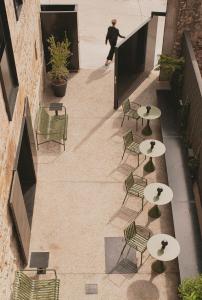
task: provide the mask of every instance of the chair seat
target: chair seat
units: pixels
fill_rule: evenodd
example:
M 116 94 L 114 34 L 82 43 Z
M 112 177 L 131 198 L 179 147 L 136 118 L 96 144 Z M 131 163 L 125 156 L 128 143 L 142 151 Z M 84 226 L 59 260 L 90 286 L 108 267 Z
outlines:
M 135 142 L 132 142 L 128 147 L 127 145 L 127 150 L 134 152 L 138 154 L 140 154 L 141 153 L 139 148 L 139 144 Z
M 146 249 L 147 248 L 147 244 L 148 240 L 144 237 L 138 234 L 137 234 L 131 238 L 132 239 L 126 240 L 126 241 L 129 246 L 134 248 L 138 251 L 140 252 L 144 252 Z
M 138 184 L 134 184 L 128 191 L 129 194 L 138 196 L 142 198 L 144 198 L 144 190 L 146 185 L 144 186 Z
M 139 119 L 140 117 L 137 112 L 138 111 L 136 111 L 132 109 L 130 109 L 125 115 L 134 119 Z

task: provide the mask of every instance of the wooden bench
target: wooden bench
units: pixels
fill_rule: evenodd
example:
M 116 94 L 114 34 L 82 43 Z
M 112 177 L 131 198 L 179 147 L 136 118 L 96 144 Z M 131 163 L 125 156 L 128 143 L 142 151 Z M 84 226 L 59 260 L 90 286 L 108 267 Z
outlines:
M 66 108 L 60 103 L 53 103 L 48 107 L 40 107 L 37 115 L 36 136 L 37 145 L 37 149 L 39 149 L 39 145 L 42 144 L 49 142 L 53 142 L 58 143 L 64 146 L 64 151 L 65 149 L 65 142 L 67 139 L 67 129 L 68 117 L 66 113 Z M 39 142 L 39 136 L 41 136 L 43 140 Z M 62 111 L 62 114 L 58 114 L 58 111 Z
M 55 270 L 48 269 L 45 271 L 53 271 L 55 274 L 55 278 L 53 279 L 38 279 L 30 278 L 32 277 L 26 275 L 24 272 L 29 271 L 34 271 L 32 270 L 16 271 L 16 273 L 13 290 L 13 295 L 12 299 L 15 300 L 28 300 L 32 299 L 51 300 L 58 300 L 59 298 L 59 287 L 60 281 L 61 280 L 57 279 L 56 273 Z

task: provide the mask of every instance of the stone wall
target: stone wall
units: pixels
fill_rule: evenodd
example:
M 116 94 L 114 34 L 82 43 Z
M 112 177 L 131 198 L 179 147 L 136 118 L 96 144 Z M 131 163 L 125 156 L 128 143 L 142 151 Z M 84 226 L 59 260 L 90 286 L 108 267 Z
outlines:
M 202 73 L 202 0 L 168 0 L 166 22 L 171 25 L 165 27 L 165 35 L 164 40 L 163 53 L 170 55 L 179 56 L 181 53 L 181 48 L 182 36 L 184 30 L 190 32 L 191 39 L 196 55 L 197 60 Z M 169 39 L 171 35 L 174 36 L 173 40 Z M 167 49 L 173 49 L 170 51 Z
M 10 299 L 11 289 L 14 276 L 14 271 L 19 267 L 21 263 L 16 242 L 15 233 L 12 228 L 13 226 L 8 209 L 8 200 L 12 176 L 12 172 L 17 148 L 23 113 L 25 96 L 28 95 L 32 118 L 32 122 L 34 123 L 37 108 L 42 95 L 42 74 L 43 66 L 40 25 L 40 0 L 25 0 L 23 4 L 19 19 L 17 22 L 13 4 L 13 0 L 4 0 L 6 7 L 15 60 L 19 83 L 19 88 L 12 122 L 8 121 L 0 85 L 0 121 L 1 127 L 0 150 L 0 299 L 5 300 Z
M 177 24 L 175 41 L 173 50 L 175 55 L 176 55 L 180 54 L 181 50 L 181 43 L 182 35 L 183 31 L 187 31 L 190 32 L 191 39 L 195 52 L 201 72 L 202 72 L 202 1 L 200 0 L 179 0 L 179 4 L 177 20 Z

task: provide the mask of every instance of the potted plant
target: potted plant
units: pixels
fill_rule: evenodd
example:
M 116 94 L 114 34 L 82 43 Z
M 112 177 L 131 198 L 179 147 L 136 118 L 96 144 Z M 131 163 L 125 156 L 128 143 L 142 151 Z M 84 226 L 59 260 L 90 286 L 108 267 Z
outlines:
M 50 59 L 49 63 L 51 66 L 51 71 L 50 69 L 49 74 L 51 81 L 52 85 L 55 96 L 59 97 L 63 97 L 65 95 L 67 84 L 67 80 L 69 72 L 68 68 L 69 60 L 70 56 L 72 55 L 69 46 L 70 48 L 70 43 L 67 38 L 65 32 L 65 36 L 63 41 L 56 41 L 55 37 L 52 34 L 47 40 L 48 44 L 49 44 L 48 48 L 50 55 Z
M 157 70 L 160 70 L 160 80 L 165 81 L 165 80 L 170 81 L 174 73 L 181 74 L 184 66 L 184 62 L 185 62 L 183 57 L 177 58 L 172 57 L 165 55 L 161 54 L 163 55 L 160 55 L 158 62 Z
M 194 278 L 190 278 L 183 280 L 178 289 L 180 294 L 180 298 L 184 300 L 201 300 L 202 298 L 202 275 L 200 275 Z

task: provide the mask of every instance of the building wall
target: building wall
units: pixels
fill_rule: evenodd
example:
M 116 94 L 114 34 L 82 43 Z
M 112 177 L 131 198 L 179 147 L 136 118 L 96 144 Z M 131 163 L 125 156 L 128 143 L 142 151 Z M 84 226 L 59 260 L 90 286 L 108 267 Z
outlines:
M 190 32 L 191 39 L 196 55 L 197 60 L 202 73 L 202 0 L 168 0 L 166 21 L 165 30 L 163 50 L 164 54 L 177 56 L 181 55 L 181 51 L 182 43 L 181 45 L 183 31 L 187 31 Z
M 8 209 L 8 200 L 16 151 L 19 137 L 24 106 L 24 101 L 26 94 L 29 99 L 33 125 L 35 120 L 36 111 L 42 95 L 42 78 L 43 66 L 40 25 L 40 0 L 24 0 L 24 1 L 18 22 L 16 18 L 13 4 L 13 0 L 4 0 L 5 2 L 13 48 L 15 60 L 19 83 L 19 88 L 13 118 L 9 123 L 5 107 L 1 87 L 0 88 L 0 122 L 1 126 L 0 149 L 0 299 L 5 300 L 10 299 L 11 288 L 14 277 L 14 271 L 20 266 L 21 262 L 19 255 L 15 237 L 15 233 L 12 228 L 13 226 Z

